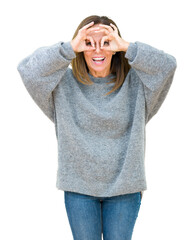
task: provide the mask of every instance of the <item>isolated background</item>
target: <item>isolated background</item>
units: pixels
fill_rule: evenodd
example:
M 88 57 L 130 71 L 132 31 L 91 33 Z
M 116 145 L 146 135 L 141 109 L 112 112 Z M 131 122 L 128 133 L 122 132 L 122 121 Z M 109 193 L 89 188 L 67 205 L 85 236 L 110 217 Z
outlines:
M 83 18 L 95 14 L 108 16 L 116 22 L 121 32 L 123 38 L 130 42 L 141 41 L 171 54 L 176 57 L 178 66 L 171 89 L 163 105 L 157 114 L 147 125 L 146 157 L 146 170 L 148 189 L 144 194 L 139 216 L 134 231 L 133 239 L 166 240 L 178 239 L 194 240 L 193 230 L 194 202 L 193 185 L 194 181 L 193 168 L 194 157 L 193 150 L 194 121 L 193 106 L 194 77 L 193 70 L 194 38 L 192 34 L 194 21 L 192 1 L 164 0 L 159 1 L 153 0 L 116 1 L 106 0 L 90 1 L 40 0 L 26 1 L 22 0 L 12 1 L 8 0 L 0 3 L 0 29 L 1 35 L 0 42 L 1 86 L 0 102 L 1 114 L 0 134 L 1 138 L 0 175 L 0 227 L 0 239 L 4 240 L 17 239 L 23 240 L 42 239 L 72 240 L 72 236 L 65 209 L 63 192 L 56 189 L 57 153 L 57 143 L 53 124 L 41 111 L 33 101 L 25 88 L 17 71 L 17 66 L 20 61 L 39 47 L 51 45 L 61 41 L 70 41 L 78 25 Z

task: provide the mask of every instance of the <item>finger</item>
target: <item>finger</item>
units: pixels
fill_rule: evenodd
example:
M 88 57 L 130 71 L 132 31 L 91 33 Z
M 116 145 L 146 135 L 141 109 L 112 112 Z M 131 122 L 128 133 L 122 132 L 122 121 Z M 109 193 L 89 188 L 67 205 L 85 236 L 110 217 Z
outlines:
M 91 31 L 97 34 L 99 33 L 103 33 L 107 35 L 109 35 L 109 31 L 105 29 L 100 28 L 102 29 L 98 28 L 99 29 L 94 29 L 94 31 Z
M 105 47 L 104 44 L 105 42 L 109 42 L 109 39 L 108 36 L 104 36 L 104 37 L 102 37 L 102 39 L 101 39 L 101 48 L 104 48 Z M 110 46 L 108 45 L 108 46 Z M 107 47 L 107 46 L 106 47 Z
M 113 32 L 113 28 L 107 25 L 101 24 L 99 24 L 99 26 L 104 28 L 108 30 L 110 32 L 108 33 Z
M 114 24 L 110 23 L 111 26 L 114 30 L 118 32 L 118 30 L 116 26 Z
M 96 49 L 90 45 L 91 46 L 86 45 L 83 50 L 84 51 L 92 51 Z
M 92 26 L 93 24 L 94 26 L 94 22 L 90 22 L 90 23 L 81 28 L 80 30 L 86 29 Z
M 93 27 L 91 28 L 90 28 L 86 30 L 86 34 L 88 34 L 92 32 L 98 31 L 100 28 L 98 27 Z
M 90 42 L 93 49 L 94 47 L 95 49 L 95 44 L 93 38 L 91 36 L 87 36 L 86 39 L 86 41 Z

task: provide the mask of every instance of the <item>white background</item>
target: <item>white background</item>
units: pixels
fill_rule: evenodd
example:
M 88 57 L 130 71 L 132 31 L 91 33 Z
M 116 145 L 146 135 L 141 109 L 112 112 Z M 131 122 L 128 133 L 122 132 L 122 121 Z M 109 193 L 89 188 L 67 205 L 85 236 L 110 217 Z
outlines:
M 146 160 L 145 160 L 148 189 L 144 194 L 139 216 L 134 231 L 133 240 L 165 240 L 179 239 L 193 240 L 194 204 L 193 186 L 194 182 L 193 166 L 194 158 L 193 150 L 194 146 L 194 116 L 193 112 L 194 64 L 193 58 L 194 50 L 193 25 L 194 21 L 192 1 L 164 0 L 159 1 L 153 0 L 114 1 L 106 0 L 91 1 L 39 0 L 28 1 L 24 0 L 11 1 L 7 0 L 0 4 L 0 30 L 1 92 L 0 96 L 1 112 L 0 124 L 1 144 L 0 169 L 0 239 L 5 240 L 19 239 L 24 240 L 44 239 L 71 240 L 72 236 L 65 209 L 63 192 L 56 189 L 57 153 L 57 145 L 54 127 L 53 123 L 43 114 L 28 94 L 17 71 L 17 63 L 39 47 L 51 45 L 60 41 L 70 41 L 78 25 L 85 17 L 95 14 L 108 16 L 116 22 L 124 39 L 130 42 L 139 41 L 146 43 L 171 54 L 176 57 L 178 65 L 172 86 L 166 99 L 158 113 L 147 125 Z

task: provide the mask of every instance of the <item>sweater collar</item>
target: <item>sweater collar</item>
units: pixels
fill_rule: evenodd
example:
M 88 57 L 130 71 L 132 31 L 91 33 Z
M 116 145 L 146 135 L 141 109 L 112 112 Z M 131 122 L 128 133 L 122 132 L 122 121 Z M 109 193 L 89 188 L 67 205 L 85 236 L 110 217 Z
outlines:
M 104 83 L 111 82 L 109 81 L 116 76 L 113 74 L 112 73 L 105 77 L 96 77 L 92 76 L 89 72 L 88 74 L 91 80 L 95 83 L 103 84 Z

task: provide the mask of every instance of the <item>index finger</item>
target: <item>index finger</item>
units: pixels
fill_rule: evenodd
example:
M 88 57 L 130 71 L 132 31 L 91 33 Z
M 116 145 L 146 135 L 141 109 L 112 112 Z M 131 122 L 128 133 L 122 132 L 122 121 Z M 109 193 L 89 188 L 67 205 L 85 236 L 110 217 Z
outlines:
M 91 34 L 91 32 L 96 34 L 100 33 L 104 33 L 108 35 L 109 33 L 110 32 L 106 29 L 98 27 L 92 27 L 86 30 L 88 35 L 90 32 Z
M 94 21 L 92 22 L 91 22 L 80 29 L 86 29 L 93 25 L 94 25 Z
M 108 30 L 110 32 L 114 31 L 113 30 L 113 28 L 111 26 L 103 24 L 99 24 L 99 26 L 104 28 Z
M 87 34 L 91 32 L 95 32 L 100 30 L 100 27 L 90 27 L 92 28 L 88 28 L 86 31 Z

